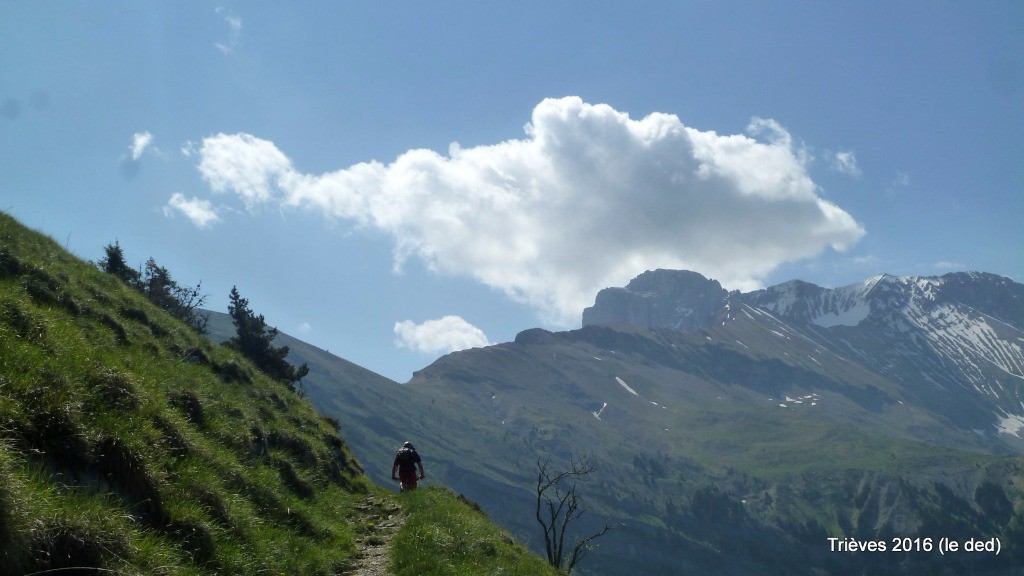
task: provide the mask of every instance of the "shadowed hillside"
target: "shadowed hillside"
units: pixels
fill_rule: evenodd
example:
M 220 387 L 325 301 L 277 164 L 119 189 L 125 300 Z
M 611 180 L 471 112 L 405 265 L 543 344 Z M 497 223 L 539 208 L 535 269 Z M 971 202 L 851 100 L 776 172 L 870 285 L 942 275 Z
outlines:
M 310 403 L 261 373 L 237 353 L 213 343 L 157 307 L 120 280 L 68 254 L 58 244 L 0 213 L 0 572 L 1 576 L 47 573 L 74 574 L 345 574 L 360 566 L 365 548 L 380 545 L 376 532 L 406 504 L 372 485 L 339 433 L 337 420 L 317 415 Z M 391 556 L 391 566 L 400 574 L 424 573 L 423 557 L 442 567 L 437 574 L 550 574 L 548 567 L 450 492 L 439 489 L 424 497 L 437 504 L 402 512 L 419 535 L 399 531 L 397 538 L 416 539 L 418 555 Z M 452 547 L 454 532 L 472 538 L 477 548 Z
M 878 330 L 857 300 L 835 300 L 809 309 L 832 326 L 806 325 L 745 302 L 724 300 L 703 327 L 684 331 L 619 323 L 557 333 L 536 329 L 520 333 L 514 342 L 445 355 L 401 385 L 282 334 L 297 362 L 310 362 L 307 393 L 322 410 L 339 418 L 347 436 L 371 475 L 385 482 L 389 455 L 400 440 L 413 439 L 428 461 L 429 474 L 481 504 L 488 514 L 536 550 L 542 549 L 532 507 L 537 458 L 566 462 L 570 455 L 588 455 L 597 471 L 579 487 L 592 508 L 586 517 L 594 528 L 609 519 L 618 525 L 581 570 L 589 574 L 665 573 L 782 574 L 1018 574 L 1024 551 L 1018 544 L 1024 531 L 1024 462 L 1016 451 L 1020 443 L 1000 409 L 1016 389 L 1013 376 L 1005 373 L 991 384 L 1002 396 L 964 385 L 943 399 L 927 392 L 938 388 L 921 369 L 900 369 L 899 360 L 928 362 L 927 343 L 935 340 L 947 350 L 957 332 L 949 328 L 918 333 Z M 891 550 L 894 538 L 931 539 L 932 552 L 869 554 L 831 551 L 829 538 L 883 541 Z M 942 538 L 1001 540 L 1001 554 L 939 554 L 933 546 Z M 972 421 L 955 418 L 957 405 L 971 408 L 989 402 L 987 429 L 971 430 Z M 989 320 L 962 310 L 922 316 L 967 333 L 967 324 L 946 322 L 950 318 Z M 997 337 L 977 341 L 994 350 L 1013 349 L 1018 333 L 1003 327 Z M 904 346 L 882 344 L 901 335 L 921 353 L 900 356 Z M 653 317 L 643 301 L 617 316 Z M 683 314 L 698 307 L 665 306 Z M 900 309 L 876 305 L 879 314 Z M 1002 355 L 1010 368 L 1016 356 Z

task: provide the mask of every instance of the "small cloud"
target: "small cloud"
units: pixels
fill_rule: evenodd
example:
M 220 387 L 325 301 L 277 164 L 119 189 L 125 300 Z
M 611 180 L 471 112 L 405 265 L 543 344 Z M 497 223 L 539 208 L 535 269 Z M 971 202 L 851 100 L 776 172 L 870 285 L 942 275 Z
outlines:
M 200 228 L 208 228 L 220 221 L 220 217 L 213 206 L 209 201 L 197 198 L 188 199 L 180 193 L 173 194 L 168 203 L 163 209 L 165 216 L 172 218 L 175 212 L 179 212 L 183 214 L 195 225 Z
M 131 152 L 130 156 L 133 162 L 137 162 L 152 142 L 153 138 L 152 134 L 147 131 L 139 133 L 135 133 L 133 136 L 133 141 L 130 148 Z
M 128 179 L 132 179 L 138 175 L 141 165 L 141 157 L 148 152 L 159 154 L 159 151 L 152 143 L 154 139 L 153 135 L 148 131 L 144 131 L 133 134 L 132 138 L 132 142 L 126 153 L 121 156 L 120 161 L 120 169 L 123 176 Z
M 214 10 L 229 25 L 229 40 L 225 43 L 215 43 L 214 46 L 224 54 L 232 54 L 239 43 L 242 29 L 243 28 L 242 21 L 239 17 L 235 16 L 227 9 L 223 7 L 218 7 Z
M 449 315 L 439 319 L 429 320 L 419 324 L 409 321 L 397 322 L 394 326 L 394 331 L 396 335 L 395 345 L 400 348 L 409 349 L 430 354 L 435 354 L 453 352 L 470 348 L 488 346 L 490 343 L 483 331 L 458 316 Z
M 181 154 L 187 158 L 192 156 L 196 150 L 195 144 L 192 140 L 187 140 L 180 148 Z
M 886 195 L 890 198 L 894 198 L 903 193 L 911 187 L 911 180 L 909 175 L 906 172 L 898 171 L 895 176 L 886 189 Z
M 834 172 L 854 177 L 860 177 L 862 172 L 857 163 L 855 153 L 851 151 L 841 151 L 833 154 L 830 167 Z
M 961 270 L 967 268 L 961 263 L 946 261 L 940 261 L 935 264 L 935 268 L 942 270 Z
M 309 334 L 312 330 L 312 326 L 310 322 L 306 321 L 299 324 L 297 331 L 301 334 Z

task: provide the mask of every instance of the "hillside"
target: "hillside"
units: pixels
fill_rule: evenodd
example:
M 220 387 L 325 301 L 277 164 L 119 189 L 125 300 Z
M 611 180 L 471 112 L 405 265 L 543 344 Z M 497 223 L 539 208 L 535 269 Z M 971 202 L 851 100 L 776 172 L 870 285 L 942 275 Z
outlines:
M 359 457 L 368 462 L 406 438 L 415 440 L 435 477 L 482 504 L 489 514 L 537 551 L 539 534 L 531 509 L 537 458 L 565 463 L 571 454 L 589 456 L 597 471 L 580 486 L 592 509 L 587 517 L 597 525 L 608 519 L 619 524 L 581 569 L 590 574 L 665 573 L 780 574 L 1017 574 L 1024 561 L 1024 484 L 1019 429 L 1010 425 L 1021 412 L 1018 364 L 1021 339 L 1019 285 L 984 275 L 951 275 L 942 281 L 874 280 L 868 288 L 830 291 L 799 282 L 745 295 L 718 290 L 706 278 L 652 279 L 638 295 L 619 294 L 597 300 L 622 304 L 624 312 L 604 310 L 591 317 L 606 321 L 568 332 L 524 331 L 513 342 L 450 354 L 417 372 L 408 384 L 359 377 L 364 369 L 328 356 L 318 365 L 315 351 L 297 345 L 294 351 L 311 364 L 308 394 L 324 411 L 361 430 L 346 433 Z M 831 552 L 828 537 L 891 541 L 895 538 L 1000 539 L 1001 554 L 870 554 Z M 657 291 L 681 289 L 678 301 L 663 302 Z M 636 324 L 657 317 L 658 327 Z
M 0 491 L 0 557 L 0 573 L 17 574 L 68 567 L 102 567 L 129 573 L 165 571 L 169 573 L 336 573 L 348 564 L 354 551 L 355 530 L 344 520 L 372 487 L 337 431 L 337 423 L 317 415 L 311 406 L 225 349 L 213 345 L 161 311 L 119 281 L 70 256 L 50 240 L 27 230 L 5 215 L 0 222 Z
M 302 382 L 309 398 L 322 413 L 339 415 L 341 431 L 371 479 L 379 485 L 395 485 L 390 479 L 392 459 L 396 450 L 407 438 L 401 427 L 388 420 L 396 401 L 416 402 L 408 396 L 402 401 L 403 387 L 391 380 L 280 331 L 274 345 L 290 347 L 289 360 L 296 365 L 307 363 L 312 371 Z M 235 334 L 230 316 L 223 312 L 207 311 L 209 315 L 208 336 L 216 342 L 224 342 Z
M 372 484 L 339 433 L 339 421 L 316 414 L 311 404 L 255 370 L 248 361 L 192 331 L 117 279 L 68 254 L 58 244 L 0 213 L 0 575 L 40 574 L 344 574 L 360 566 L 363 548 L 384 545 L 377 531 L 400 514 L 405 525 L 395 537 L 407 539 L 415 528 L 418 557 L 391 553 L 389 567 L 397 574 L 423 574 L 425 557 L 431 559 L 437 574 L 552 574 L 544 562 L 511 542 L 508 536 L 447 490 L 432 490 L 415 499 L 396 498 Z M 472 538 L 479 548 L 455 550 L 453 532 Z

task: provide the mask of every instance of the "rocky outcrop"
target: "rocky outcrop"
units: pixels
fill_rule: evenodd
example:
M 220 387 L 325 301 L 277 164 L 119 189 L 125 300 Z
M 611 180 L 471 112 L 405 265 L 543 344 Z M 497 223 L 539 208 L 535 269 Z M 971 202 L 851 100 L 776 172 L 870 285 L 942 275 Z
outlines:
M 707 327 L 723 305 L 728 293 L 717 281 L 708 279 L 696 272 L 658 269 L 654 271 L 647 271 L 633 279 L 625 288 L 605 288 L 597 294 L 594 306 L 585 309 L 583 313 L 583 325 L 612 325 L 625 323 L 651 328 L 667 328 L 684 331 Z

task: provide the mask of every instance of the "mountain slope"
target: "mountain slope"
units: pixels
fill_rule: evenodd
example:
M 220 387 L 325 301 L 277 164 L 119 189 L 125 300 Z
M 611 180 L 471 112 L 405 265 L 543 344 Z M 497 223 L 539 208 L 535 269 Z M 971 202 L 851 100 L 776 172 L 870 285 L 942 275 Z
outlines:
M 390 479 L 392 459 L 397 449 L 409 436 L 394 419 L 383 416 L 392 412 L 396 403 L 415 405 L 416 393 L 403 388 L 400 384 L 280 331 L 274 342 L 275 346 L 289 346 L 288 360 L 297 366 L 307 362 L 311 369 L 309 375 L 303 379 L 302 385 L 309 398 L 322 412 L 334 415 L 340 423 L 340 430 L 349 443 L 360 462 L 365 463 L 367 474 L 379 485 L 393 484 Z M 221 312 L 205 311 L 209 316 L 208 329 L 210 338 L 217 342 L 223 342 L 234 336 L 235 330 L 230 315 Z
M 345 519 L 354 516 L 352 505 L 371 487 L 337 431 L 336 424 L 316 414 L 311 406 L 225 349 L 215 347 L 114 278 L 70 256 L 54 243 L 0 214 L 0 520 L 0 573 L 17 574 L 74 567 L 133 573 L 163 571 L 176 574 L 280 572 L 332 575 L 350 563 L 356 531 Z
M 1018 453 L 1024 446 L 1020 432 L 1024 419 L 1024 347 L 1024 286 L 991 274 L 958 273 L 937 277 L 899 278 L 882 274 L 862 283 L 833 290 L 809 287 L 815 293 L 794 301 L 787 285 L 747 295 L 745 299 L 761 309 L 774 313 L 807 337 L 838 354 L 855 354 L 858 363 L 899 384 L 907 402 L 922 406 L 951 420 L 956 427 L 1000 438 Z M 790 301 L 799 302 L 800 309 L 786 305 Z
M 437 574 L 553 574 L 543 560 L 529 553 L 448 490 L 433 490 L 421 497 L 434 505 L 421 507 L 418 500 L 398 499 L 371 485 L 338 431 L 338 421 L 317 414 L 310 403 L 256 371 L 247 360 L 193 332 L 117 279 L 68 254 L 52 240 L 27 229 L 0 212 L 0 575 L 42 574 L 343 574 L 361 565 L 358 549 L 380 545 L 379 528 L 404 504 L 406 525 L 395 537 L 416 540 L 416 555 L 392 553 L 390 567 L 400 574 L 419 574 L 442 565 Z M 477 549 L 453 549 L 452 532 L 473 540 Z
M 620 524 L 582 568 L 599 574 L 716 572 L 729 574 L 1010 573 L 1024 562 L 1022 551 L 1007 544 L 1024 535 L 1024 471 L 1018 439 L 1004 419 L 1021 412 L 1008 401 L 1019 392 L 1012 375 L 1019 338 L 1019 287 L 996 277 L 954 275 L 931 281 L 880 278 L 836 291 L 796 282 L 750 294 L 726 293 L 713 283 L 685 272 L 686 278 L 640 278 L 641 295 L 627 288 L 599 300 L 623 308 L 591 311 L 587 316 L 614 322 L 567 332 L 524 331 L 513 342 L 446 355 L 418 373 L 404 386 L 390 382 L 333 384 L 328 377 L 310 386 L 310 396 L 341 420 L 360 423 L 385 462 L 400 439 L 413 439 L 427 458 L 430 472 L 477 502 L 521 539 L 538 545 L 532 491 L 538 457 L 566 463 L 570 455 L 588 455 L 598 471 L 579 486 L 594 509 L 586 517 L 596 525 L 608 519 Z M 839 554 L 828 551 L 828 538 L 886 539 L 894 537 L 1002 538 L 1002 555 Z M 360 400 L 374 408 L 374 421 L 359 420 Z M 971 365 L 995 380 L 971 383 Z M 932 379 L 954 393 L 943 397 Z M 647 318 L 658 327 L 630 324 Z

